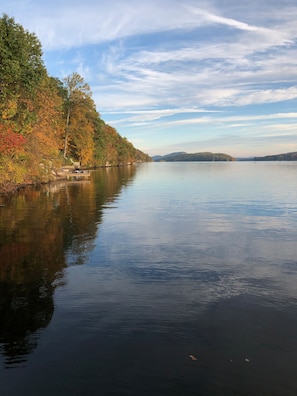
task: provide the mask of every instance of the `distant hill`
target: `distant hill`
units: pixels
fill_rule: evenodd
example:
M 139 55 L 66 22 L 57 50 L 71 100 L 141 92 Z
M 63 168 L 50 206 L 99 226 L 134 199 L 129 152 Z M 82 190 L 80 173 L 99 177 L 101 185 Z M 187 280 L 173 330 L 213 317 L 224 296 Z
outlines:
M 195 161 L 235 161 L 235 158 L 227 154 L 221 153 L 216 153 L 206 152 L 194 153 L 179 152 L 175 153 L 171 153 L 163 156 L 158 155 L 152 157 L 153 161 L 158 162 L 170 162 Z
M 292 152 L 288 153 L 275 155 L 269 155 L 261 157 L 254 157 L 253 160 L 256 161 L 297 161 L 297 152 Z
M 173 152 L 175 153 L 168 154 L 164 156 L 158 155 L 156 155 L 152 157 L 153 161 L 157 162 L 160 161 L 165 161 L 164 157 L 165 159 L 169 158 L 173 156 L 181 155 L 182 154 L 187 154 L 184 152 Z

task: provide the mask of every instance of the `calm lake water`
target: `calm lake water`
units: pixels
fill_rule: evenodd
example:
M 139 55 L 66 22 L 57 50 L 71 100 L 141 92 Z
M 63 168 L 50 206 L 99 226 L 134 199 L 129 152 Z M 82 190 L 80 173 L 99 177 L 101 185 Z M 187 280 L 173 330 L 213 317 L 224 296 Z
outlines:
M 0 197 L 0 396 L 136 395 L 171 396 L 190 395 L 213 396 L 297 396 L 297 162 L 197 163 L 150 163 L 124 168 L 101 169 L 93 172 L 91 181 L 62 183 L 38 188 L 29 188 L 12 197 Z

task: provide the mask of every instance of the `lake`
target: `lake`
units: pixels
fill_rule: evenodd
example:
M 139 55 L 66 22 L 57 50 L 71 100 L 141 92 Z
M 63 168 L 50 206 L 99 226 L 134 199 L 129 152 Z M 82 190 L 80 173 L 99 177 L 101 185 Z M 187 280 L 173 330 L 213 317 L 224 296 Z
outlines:
M 297 162 L 241 162 L 219 163 L 187 162 L 181 163 L 147 163 L 129 167 L 100 169 L 92 172 L 90 181 L 57 183 L 36 188 L 27 188 L 12 196 L 0 196 L 0 396 L 136 395 L 171 396 L 190 395 L 215 396 L 297 396 Z

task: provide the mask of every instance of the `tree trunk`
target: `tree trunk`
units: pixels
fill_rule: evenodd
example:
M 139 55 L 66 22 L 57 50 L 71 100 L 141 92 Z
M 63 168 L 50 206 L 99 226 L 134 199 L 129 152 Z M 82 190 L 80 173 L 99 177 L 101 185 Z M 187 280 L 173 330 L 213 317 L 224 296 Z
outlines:
M 64 159 L 67 159 L 67 153 L 68 141 L 69 131 L 70 115 L 70 109 L 68 109 L 67 114 L 66 125 L 65 132 L 64 149 L 64 154 L 63 152 Z

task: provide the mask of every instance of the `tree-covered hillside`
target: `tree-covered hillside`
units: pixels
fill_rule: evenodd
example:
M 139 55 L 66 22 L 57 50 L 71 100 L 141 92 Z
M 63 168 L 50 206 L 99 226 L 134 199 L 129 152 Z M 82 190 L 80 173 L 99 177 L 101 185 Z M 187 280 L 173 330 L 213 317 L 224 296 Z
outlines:
M 62 80 L 49 76 L 42 59 L 42 51 L 41 44 L 35 34 L 29 32 L 7 15 L 3 15 L 0 19 L 0 187 L 6 183 L 31 183 L 48 181 L 54 179 L 56 170 L 65 164 L 80 162 L 82 167 L 95 167 L 109 165 L 119 165 L 137 161 L 150 161 L 149 156 L 136 149 L 126 138 L 121 137 L 117 131 L 102 120 L 95 106 L 90 88 L 81 76 L 74 73 Z
M 273 155 L 269 155 L 261 157 L 256 157 L 252 160 L 259 161 L 297 161 L 297 152 L 292 152 L 288 153 Z
M 165 161 L 165 162 L 184 161 L 235 161 L 235 159 L 231 156 L 227 154 L 219 153 L 204 152 L 196 153 L 191 153 L 180 152 L 176 153 L 173 153 L 162 156 L 155 156 L 151 158 L 156 162 Z

